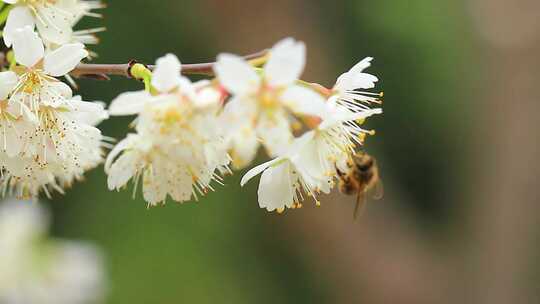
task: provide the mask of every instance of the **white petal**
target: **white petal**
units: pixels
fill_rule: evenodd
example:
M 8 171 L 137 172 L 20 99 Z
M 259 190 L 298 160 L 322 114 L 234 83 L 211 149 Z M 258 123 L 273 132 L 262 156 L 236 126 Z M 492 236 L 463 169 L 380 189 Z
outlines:
M 196 94 L 196 89 L 195 87 L 189 78 L 182 76 L 178 78 L 180 90 L 182 94 L 188 97 L 188 99 L 192 101 L 196 99 L 197 95 Z
M 152 85 L 159 91 L 164 93 L 170 91 L 178 86 L 180 81 L 181 63 L 175 55 L 171 54 L 168 54 L 163 57 L 159 58 L 156 62 L 156 67 L 153 72 L 152 79 Z
M 371 66 L 371 61 L 374 59 L 371 57 L 367 57 L 365 58 L 354 66 L 349 72 L 361 73 L 366 69 Z
M 261 208 L 265 208 L 269 211 L 272 211 L 286 207 L 291 207 L 294 202 L 294 198 L 295 190 L 293 184 L 291 169 L 291 164 L 288 160 L 278 165 L 270 167 L 262 173 L 258 191 L 258 200 Z
M 3 130 L 0 131 L 0 135 L 5 141 L 3 148 L 5 147 L 5 152 L 8 157 L 14 157 L 18 156 L 20 152 L 22 152 L 24 144 L 23 140 L 19 138 L 19 132 L 23 132 L 23 130 L 19 130 L 11 128 L 10 129 L 10 130 L 5 131 L 6 133 L 5 135 Z
M 261 115 L 257 127 L 257 133 L 263 141 L 263 144 L 270 156 L 281 156 L 289 147 L 292 141 L 293 137 L 291 130 L 290 123 L 286 112 L 277 110 L 271 115 Z
M 110 167 L 108 171 L 108 186 L 109 190 L 117 190 L 122 187 L 134 176 L 137 171 L 137 160 L 135 154 L 132 152 L 126 152 L 115 161 Z
M 72 44 L 67 44 L 63 45 L 59 48 L 49 53 L 45 56 L 44 63 L 44 70 L 48 75 L 52 76 L 57 77 L 65 75 L 71 71 L 80 63 L 82 59 L 87 57 L 88 53 L 85 49 L 84 45 L 80 43 L 76 43 Z
M 370 89 L 375 87 L 376 82 L 378 82 L 378 78 L 370 74 L 349 72 L 344 74 L 339 77 L 336 84 L 335 89 L 341 91 L 345 90 L 350 91 L 358 89 Z
M 230 140 L 231 147 L 230 152 L 232 158 L 232 162 L 235 169 L 242 169 L 249 165 L 253 161 L 257 154 L 260 144 L 255 131 L 251 126 L 245 125 L 232 136 Z
M 242 98 L 233 96 L 227 103 L 224 108 L 222 113 L 223 125 L 227 131 L 231 130 L 232 132 L 236 131 L 244 125 L 247 124 L 251 125 L 256 118 L 257 114 L 257 109 L 256 100 L 248 98 Z
M 195 98 L 194 102 L 196 107 L 199 108 L 209 108 L 211 107 L 220 105 L 221 97 L 222 97 L 221 92 L 216 89 L 213 87 L 206 87 L 197 92 L 196 98 Z
M 322 116 L 325 110 L 325 99 L 319 94 L 313 90 L 302 86 L 295 85 L 295 86 L 290 87 L 282 94 L 280 98 L 283 103 L 287 106 L 294 112 L 298 114 L 308 115 L 315 116 Z
M 4 41 L 7 47 L 11 47 L 13 40 L 13 34 L 15 30 L 29 26 L 33 29 L 35 25 L 34 22 L 34 18 L 30 10 L 27 6 L 17 6 L 12 9 L 9 13 L 3 33 Z M 3 1 L 7 3 L 11 3 L 12 2 Z M 15 0 L 12 4 L 16 2 Z
M 273 86 L 284 86 L 290 84 L 299 79 L 304 69 L 306 60 L 306 48 L 304 42 L 298 42 L 291 38 L 287 38 L 277 43 L 270 52 L 270 57 L 264 68 L 266 78 L 269 84 Z
M 214 68 L 218 79 L 221 85 L 228 91 L 237 95 L 246 95 L 254 92 L 260 87 L 260 79 L 253 67 L 248 64 L 244 59 L 238 56 L 229 54 L 222 54 L 217 57 L 217 62 Z
M 77 112 L 77 116 L 80 121 L 89 125 L 94 126 L 100 123 L 104 120 L 109 118 L 108 112 L 104 108 L 104 104 L 97 102 L 87 102 L 83 101 L 71 100 L 70 103 L 73 107 L 75 112 Z
M 123 93 L 113 100 L 108 110 L 110 115 L 117 116 L 138 114 L 144 109 L 145 105 L 152 101 L 152 96 L 146 91 L 138 91 L 136 92 L 131 92 Z
M 192 177 L 186 169 L 182 168 L 176 168 L 169 166 L 168 175 L 169 173 L 168 180 L 174 181 L 169 188 L 169 193 L 173 200 L 177 202 L 182 202 L 190 200 L 192 195 L 193 186 L 192 181 Z
M 326 141 L 322 140 L 316 136 L 311 136 L 307 133 L 309 140 L 304 143 L 301 148 L 297 150 L 297 154 L 291 159 L 297 170 L 300 175 L 309 188 L 315 190 L 322 190 L 328 193 L 330 182 L 330 176 L 328 173 L 333 169 L 332 167 L 334 162 L 328 157 L 331 155 L 325 155 L 324 152 L 329 150 L 322 147 L 326 144 Z M 304 141 L 304 139 L 300 137 L 299 141 Z
M 298 157 L 299 154 L 301 154 L 301 151 L 305 149 L 305 147 L 315 139 L 316 132 L 312 130 L 303 134 L 303 135 L 299 137 L 294 139 L 292 143 L 289 146 L 284 156 L 285 157 L 294 161 L 294 159 Z
M 13 49 L 16 61 L 20 64 L 28 67 L 32 67 L 42 59 L 44 54 L 44 46 L 41 39 L 39 38 L 38 34 L 34 32 L 30 26 L 23 27 L 25 28 L 15 30 L 13 34 Z
M 55 94 L 62 97 L 66 99 L 71 99 L 73 95 L 73 92 L 70 86 L 63 82 L 59 81 L 54 81 L 56 82 L 48 82 L 47 86 L 44 87 L 48 90 L 53 90 Z
M 118 143 L 108 155 L 104 166 L 106 174 L 107 173 L 111 170 L 111 167 L 117 156 L 132 145 L 134 141 L 138 139 L 138 136 L 133 134 L 129 134 L 128 137 Z
M 18 81 L 18 77 L 15 73 L 11 71 L 6 71 L 8 72 L 0 72 L 0 100 L 5 100 L 12 92 L 12 91 L 15 87 Z
M 55 44 L 62 45 L 67 43 L 71 40 L 73 31 L 72 28 L 72 23 L 76 16 L 67 12 L 63 11 L 54 5 L 46 5 L 48 6 L 41 5 L 36 9 L 40 17 L 36 19 L 36 24 L 39 32 L 44 39 Z
M 165 201 L 167 197 L 167 176 L 162 167 L 158 166 L 154 166 L 152 170 L 145 170 L 143 177 L 143 197 L 150 205 L 154 206 L 160 203 Z
M 25 93 L 19 93 L 12 95 L 9 101 L 8 106 L 5 110 L 13 116 L 19 118 L 17 117 L 23 116 L 24 120 L 26 120 L 31 123 L 38 123 L 38 120 L 35 114 L 25 105 L 26 95 Z
M 42 87 L 40 91 L 40 98 L 43 105 L 47 106 L 58 107 L 66 105 L 68 100 L 72 98 L 72 91 L 70 87 L 66 84 L 62 82 L 58 81 L 44 81 Z
M 253 168 L 246 173 L 241 180 L 241 185 L 242 187 L 254 177 L 259 174 L 265 170 L 269 167 L 277 164 L 285 160 L 278 158 L 267 162 L 257 166 Z

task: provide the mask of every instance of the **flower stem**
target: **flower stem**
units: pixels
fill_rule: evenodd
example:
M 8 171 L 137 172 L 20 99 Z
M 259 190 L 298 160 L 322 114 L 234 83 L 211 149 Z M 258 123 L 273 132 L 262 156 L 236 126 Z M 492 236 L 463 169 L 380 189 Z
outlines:
M 137 62 L 130 62 L 132 63 L 120 64 L 80 64 L 69 74 L 74 77 L 81 77 L 92 78 L 100 80 L 108 79 L 108 76 L 120 76 L 132 78 L 130 70 Z M 182 65 L 182 74 L 187 75 L 195 75 L 214 76 L 214 69 L 215 62 L 209 63 L 187 64 Z M 244 57 L 247 60 L 254 66 L 259 66 L 265 63 L 268 58 L 268 50 L 264 50 Z M 147 68 L 151 71 L 156 67 L 152 65 L 148 65 Z

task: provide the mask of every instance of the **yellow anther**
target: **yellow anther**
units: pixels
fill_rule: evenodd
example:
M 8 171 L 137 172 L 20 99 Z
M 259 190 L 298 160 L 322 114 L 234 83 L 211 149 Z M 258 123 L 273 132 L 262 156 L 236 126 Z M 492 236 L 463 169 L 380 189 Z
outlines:
M 296 121 L 294 123 L 293 121 L 292 127 L 294 131 L 300 131 L 302 128 L 302 124 L 300 122 Z
M 367 135 L 366 133 L 360 133 L 358 136 L 359 141 L 362 143 L 364 143 L 366 139 Z

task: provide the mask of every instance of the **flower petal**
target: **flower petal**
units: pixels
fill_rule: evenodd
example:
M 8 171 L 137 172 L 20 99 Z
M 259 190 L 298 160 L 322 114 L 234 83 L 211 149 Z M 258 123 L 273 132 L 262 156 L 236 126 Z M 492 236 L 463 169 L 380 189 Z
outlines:
M 202 109 L 206 109 L 221 105 L 220 104 L 221 98 L 222 97 L 221 92 L 214 88 L 209 86 L 201 89 L 198 91 L 195 99 L 194 102 L 193 100 L 195 107 Z
M 230 153 L 232 160 L 233 167 L 238 170 L 242 169 L 249 165 L 255 158 L 257 154 L 260 143 L 257 137 L 255 130 L 246 125 L 240 130 L 230 138 L 229 143 L 231 147 L 230 149 Z
M 41 17 L 36 19 L 36 24 L 39 32 L 45 41 L 51 42 L 55 44 L 62 45 L 70 42 L 73 32 L 72 27 L 72 23 L 77 16 L 58 8 L 58 4 L 48 5 L 40 5 L 37 9 L 37 14 Z
M 321 117 L 325 110 L 325 99 L 319 94 L 313 90 L 302 86 L 295 85 L 286 89 L 284 93 L 281 96 L 281 101 L 287 106 L 294 112 L 298 114 L 308 115 Z
M 246 173 L 241 180 L 241 185 L 242 187 L 249 182 L 252 178 L 261 173 L 271 166 L 272 166 L 282 161 L 283 161 L 283 159 L 277 158 L 257 166 L 253 168 Z
M 17 85 L 18 79 L 17 75 L 13 72 L 11 71 L 7 71 L 5 72 L 0 72 L 0 100 L 5 100 L 12 92 L 16 85 Z
M 88 51 L 86 51 L 84 45 L 80 43 L 76 43 L 72 44 L 67 44 L 63 45 L 59 48 L 49 53 L 45 56 L 44 63 L 44 70 L 48 75 L 52 76 L 57 77 L 65 75 L 71 71 L 80 63 L 82 59 L 88 57 Z
M 245 95 L 256 91 L 260 85 L 260 77 L 253 68 L 242 58 L 238 56 L 229 54 L 222 54 L 217 57 L 217 62 L 214 68 L 218 79 L 222 86 L 230 92 L 237 95 Z
M 42 59 L 44 54 L 44 46 L 41 40 L 38 35 L 30 26 L 23 27 L 25 28 L 15 30 L 13 34 L 13 49 L 16 61 L 20 64 L 28 67 L 32 67 Z
M 110 115 L 116 116 L 131 115 L 137 114 L 142 111 L 146 104 L 152 101 L 152 96 L 146 91 L 139 91 L 135 92 L 131 92 L 123 93 L 113 100 L 108 110 Z
M 361 73 L 366 69 L 371 66 L 371 61 L 374 59 L 371 57 L 366 57 L 354 66 L 349 72 Z
M 347 91 L 359 89 L 370 89 L 375 87 L 375 83 L 378 82 L 378 78 L 370 74 L 363 73 L 364 70 L 371 66 L 372 57 L 367 57 L 358 63 L 352 68 L 347 72 L 341 75 L 336 82 L 335 89 L 339 91 Z
M 165 173 L 166 168 L 162 166 L 153 166 L 154 170 L 145 170 L 143 174 L 143 197 L 151 206 L 155 206 L 165 201 L 167 197 L 167 176 Z
M 334 169 L 333 166 L 334 162 L 323 152 L 329 150 L 324 148 L 327 143 L 325 140 L 312 134 L 314 130 L 305 134 L 297 140 L 304 141 L 297 153 L 290 161 L 296 166 L 298 172 L 309 189 L 315 189 L 327 193 L 329 192 L 332 178 L 330 174 Z M 307 142 L 304 137 L 307 137 Z
M 289 147 L 293 139 L 290 123 L 286 113 L 282 110 L 277 110 L 271 115 L 261 115 L 257 127 L 257 133 L 263 141 L 263 144 L 270 156 L 281 156 Z
M 168 188 L 168 192 L 172 199 L 178 202 L 182 202 L 190 200 L 192 196 L 193 186 L 193 178 L 189 172 L 184 168 L 175 168 L 175 166 L 169 166 L 167 171 L 168 175 L 168 180 L 176 181 L 170 184 Z
M 294 83 L 300 77 L 304 69 L 306 61 L 306 48 L 304 43 L 295 41 L 293 38 L 286 38 L 275 45 L 270 52 L 270 57 L 264 68 L 266 78 L 269 84 L 273 86 L 283 86 Z
M 106 173 L 108 174 L 116 158 L 125 150 L 132 146 L 135 141 L 139 138 L 138 135 L 132 134 L 128 134 L 128 136 L 117 144 L 113 149 L 107 156 L 107 158 L 104 167 Z
M 172 54 L 168 54 L 163 57 L 159 58 L 156 62 L 156 68 L 153 73 L 152 78 L 152 85 L 159 91 L 165 93 L 170 91 L 175 88 L 180 84 L 180 80 L 181 64 L 177 57 Z
M 370 89 L 375 87 L 376 82 L 378 82 L 378 78 L 370 74 L 364 73 L 360 73 L 348 72 L 341 75 L 338 79 L 335 88 L 336 90 L 343 91 L 345 90 L 350 91 L 358 89 Z
M 135 174 L 137 171 L 137 160 L 136 155 L 132 152 L 127 152 L 122 155 L 112 164 L 108 170 L 108 179 L 107 181 L 109 190 L 117 190 L 124 186 Z
M 17 6 L 12 9 L 9 13 L 3 33 L 4 42 L 8 48 L 12 46 L 13 40 L 13 34 L 15 30 L 29 26 L 33 29 L 35 25 L 34 22 L 34 18 L 30 10 L 27 6 Z M 4 2 L 12 4 L 17 1 L 12 2 L 4 1 Z
M 67 104 L 68 100 L 72 98 L 72 91 L 70 87 L 66 84 L 62 82 L 58 81 L 44 81 L 42 87 L 40 91 L 40 95 L 41 103 L 46 106 L 58 107 Z
M 276 166 L 270 167 L 262 173 L 258 191 L 258 196 L 259 206 L 266 209 L 271 212 L 277 209 L 281 209 L 285 207 L 293 207 L 295 191 L 293 178 L 291 173 L 292 165 L 288 160 Z
M 71 99 L 69 103 L 73 106 L 74 112 L 76 112 L 79 120 L 89 125 L 94 126 L 100 123 L 104 120 L 109 118 L 108 112 L 104 108 L 104 104 L 99 102 L 88 102 L 79 100 L 75 100 Z

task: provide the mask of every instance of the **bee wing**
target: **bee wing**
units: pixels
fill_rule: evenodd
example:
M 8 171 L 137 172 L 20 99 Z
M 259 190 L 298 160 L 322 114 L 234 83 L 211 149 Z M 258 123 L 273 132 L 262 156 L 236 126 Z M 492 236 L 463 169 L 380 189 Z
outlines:
M 384 186 L 382 181 L 381 180 L 377 180 L 377 181 L 373 187 L 370 194 L 373 199 L 378 200 L 382 199 L 384 195 Z
M 357 196 L 357 198 L 353 215 L 354 220 L 355 220 L 364 213 L 365 208 L 366 204 L 366 192 L 362 191 L 360 191 Z

